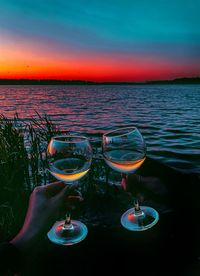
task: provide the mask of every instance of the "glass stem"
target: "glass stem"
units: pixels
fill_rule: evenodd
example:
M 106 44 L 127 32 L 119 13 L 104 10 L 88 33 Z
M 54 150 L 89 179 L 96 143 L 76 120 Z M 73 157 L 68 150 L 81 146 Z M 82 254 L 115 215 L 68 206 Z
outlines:
M 71 222 L 71 212 L 67 212 L 65 218 L 64 225 L 63 226 L 63 230 L 72 230 L 74 228 Z
M 71 212 L 67 212 L 66 215 L 65 220 L 65 224 L 68 224 L 66 225 L 71 224 Z
M 140 208 L 139 201 L 136 199 L 134 202 L 134 210 L 136 215 L 141 215 L 142 214 L 142 210 Z
M 71 222 L 71 208 L 70 206 L 70 210 L 66 212 L 65 219 L 63 226 L 63 230 L 73 230 L 74 228 L 73 224 Z M 75 181 L 71 183 L 71 187 L 74 187 L 78 182 L 79 181 Z

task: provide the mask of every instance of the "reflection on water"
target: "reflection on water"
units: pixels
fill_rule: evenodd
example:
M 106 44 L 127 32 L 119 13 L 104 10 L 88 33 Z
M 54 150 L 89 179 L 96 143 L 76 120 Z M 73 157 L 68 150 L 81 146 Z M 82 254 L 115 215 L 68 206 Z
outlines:
M 27 119 L 31 116 L 36 116 L 35 111 L 48 114 L 56 124 L 65 129 L 82 132 L 91 133 L 97 140 L 100 139 L 103 132 L 115 128 L 126 125 L 136 125 L 140 130 L 144 136 L 148 147 L 148 155 L 177 168 L 200 172 L 200 85 L 177 85 L 113 86 L 93 86 L 0 86 L 0 112 L 7 116 L 13 116 L 17 111 L 21 118 Z

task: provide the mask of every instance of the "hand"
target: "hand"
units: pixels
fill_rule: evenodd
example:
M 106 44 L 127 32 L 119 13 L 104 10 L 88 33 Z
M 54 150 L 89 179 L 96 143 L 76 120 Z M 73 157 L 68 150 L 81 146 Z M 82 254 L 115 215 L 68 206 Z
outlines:
M 68 204 L 73 201 L 81 201 L 82 199 L 79 193 L 71 190 L 67 185 L 59 181 L 45 186 L 40 186 L 35 188 L 32 193 L 30 197 L 29 204 L 25 219 L 24 224 L 18 235 L 10 242 L 23 252 L 30 250 L 32 246 L 42 238 L 45 237 L 48 231 L 56 220 L 58 214 L 60 209 L 64 207 Z
M 127 174 L 122 174 L 122 177 L 121 186 L 125 191 L 131 195 L 135 195 L 138 199 L 141 195 L 141 192 L 139 191 L 143 191 L 143 193 L 151 193 L 151 195 L 163 197 L 167 195 L 169 193 L 168 192 L 162 180 L 156 177 L 150 176 L 143 176 L 135 174 L 125 175 Z

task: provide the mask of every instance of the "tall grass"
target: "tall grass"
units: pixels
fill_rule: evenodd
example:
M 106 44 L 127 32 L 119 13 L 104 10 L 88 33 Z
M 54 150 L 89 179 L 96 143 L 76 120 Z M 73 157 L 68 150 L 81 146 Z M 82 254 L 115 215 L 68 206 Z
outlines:
M 50 175 L 46 173 L 47 158 L 46 153 L 46 147 L 52 136 L 63 132 L 55 126 L 47 115 L 41 116 L 37 113 L 37 117 L 27 121 L 21 120 L 16 113 L 15 118 L 10 119 L 0 114 L 0 240 L 6 240 L 13 236 L 20 228 L 22 226 L 27 207 L 29 196 L 34 187 L 39 185 L 43 185 L 52 180 Z M 107 173 L 102 161 L 103 160 L 97 158 L 94 161 L 88 177 L 86 178 L 84 187 L 87 194 L 91 199 L 93 194 L 96 190 L 94 184 L 97 179 L 101 178 L 102 174 Z
M 42 117 L 38 114 L 37 118 L 33 118 L 28 122 L 21 120 L 16 113 L 15 118 L 9 119 L 2 115 L 0 117 L 0 240 L 4 240 L 7 239 L 17 232 L 22 225 L 27 206 L 28 199 L 31 192 L 35 186 L 43 184 L 46 182 L 45 173 L 46 158 L 44 154 L 45 152 L 45 147 L 52 136 L 60 132 L 52 123 L 50 119 L 46 115 Z

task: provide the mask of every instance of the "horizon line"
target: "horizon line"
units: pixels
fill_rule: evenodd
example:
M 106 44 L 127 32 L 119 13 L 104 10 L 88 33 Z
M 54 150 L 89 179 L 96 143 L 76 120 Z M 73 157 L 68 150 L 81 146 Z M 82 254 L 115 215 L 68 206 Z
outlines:
M 200 80 L 200 76 L 196 76 L 192 77 L 181 77 L 169 79 L 158 79 L 154 80 L 134 81 L 122 81 L 124 80 L 118 81 L 95 81 L 80 79 L 62 79 L 44 78 L 0 78 L 0 82 L 3 81 L 34 81 L 38 82 L 41 81 L 45 81 L 54 82 L 52 81 L 61 82 L 77 82 L 96 83 L 100 83 L 98 84 L 105 83 L 139 83 L 144 84 L 148 82 L 162 82 L 166 81 L 168 82 L 172 81 L 185 80 Z

